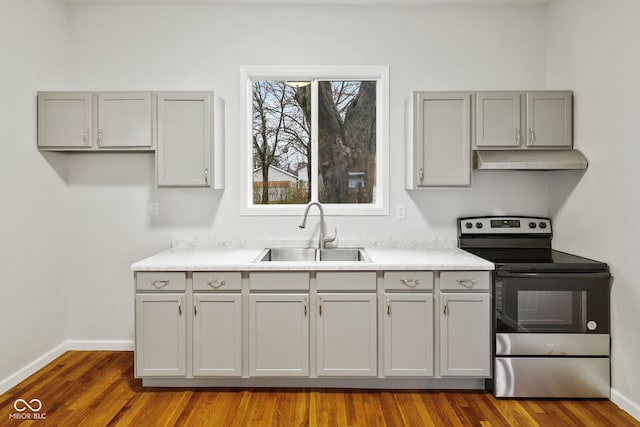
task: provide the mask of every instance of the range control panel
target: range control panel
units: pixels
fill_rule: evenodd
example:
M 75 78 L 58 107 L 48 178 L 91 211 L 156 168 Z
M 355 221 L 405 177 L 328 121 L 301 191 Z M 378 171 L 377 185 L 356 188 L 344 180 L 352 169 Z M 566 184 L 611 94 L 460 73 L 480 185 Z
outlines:
M 552 233 L 551 228 L 551 220 L 547 218 L 532 217 L 500 216 L 494 217 L 470 217 L 458 219 L 458 228 L 460 234 L 540 234 L 549 235 Z

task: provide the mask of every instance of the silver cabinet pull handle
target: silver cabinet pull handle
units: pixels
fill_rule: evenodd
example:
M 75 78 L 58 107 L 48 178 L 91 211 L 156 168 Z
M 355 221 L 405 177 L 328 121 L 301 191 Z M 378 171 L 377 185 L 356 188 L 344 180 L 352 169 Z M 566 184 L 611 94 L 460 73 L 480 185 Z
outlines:
M 424 172 L 423 168 L 420 168 L 419 171 L 419 178 L 420 184 L 422 184 L 424 180 Z
M 323 299 L 319 298 L 319 316 L 322 316 L 322 300 Z
M 387 298 L 387 315 L 390 316 L 391 316 L 391 315 L 390 298 Z
M 208 185 L 209 177 L 209 172 L 208 168 L 205 168 L 204 173 L 205 186 L 206 185 Z
M 307 299 L 305 296 L 304 301 L 304 315 L 306 319 L 308 311 L 307 306 Z
M 534 128 L 529 128 L 529 144 L 527 145 L 533 145 L 536 139 L 535 131 Z
M 98 132 L 98 138 L 97 142 L 99 146 L 102 146 L 103 140 L 103 129 L 99 129 Z
M 448 305 L 448 301 L 446 297 L 443 297 L 444 305 L 443 310 L 443 314 L 446 316 L 448 316 L 449 312 Z
M 476 283 L 477 282 L 473 279 L 458 279 L 457 282 L 460 285 L 464 287 L 469 289 L 474 287 Z
M 517 128 L 515 130 L 515 135 L 516 145 L 520 145 L 521 139 L 521 135 L 520 130 L 521 129 Z
M 89 129 L 86 129 L 84 133 L 83 140 L 85 144 L 85 145 L 89 146 L 90 145 L 90 141 L 89 137 L 90 131 Z
M 182 316 L 182 298 L 180 298 L 178 302 L 178 311 L 180 316 Z
M 161 289 L 169 285 L 170 284 L 170 280 L 166 280 L 166 279 L 164 280 L 155 280 L 152 282 L 152 286 L 153 286 L 157 289 Z
M 194 303 L 194 316 L 197 317 L 198 313 L 197 307 L 197 303 L 198 302 Z
M 401 279 L 401 283 L 411 288 L 414 288 L 420 284 L 420 283 L 419 279 Z
M 211 288 L 216 289 L 217 289 L 225 285 L 226 284 L 225 280 L 220 279 L 218 280 L 213 280 L 208 282 L 208 284 Z

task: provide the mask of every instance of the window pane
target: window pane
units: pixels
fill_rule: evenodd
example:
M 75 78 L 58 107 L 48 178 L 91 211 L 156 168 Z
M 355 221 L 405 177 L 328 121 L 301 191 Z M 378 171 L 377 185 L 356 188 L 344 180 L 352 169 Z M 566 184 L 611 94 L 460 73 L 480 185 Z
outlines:
M 310 200 L 311 100 L 311 82 L 253 81 L 252 86 L 253 196 L 254 204 L 304 204 Z
M 319 158 L 318 169 L 319 201 L 323 203 L 375 203 L 376 171 L 376 81 L 320 81 L 318 87 L 318 148 Z

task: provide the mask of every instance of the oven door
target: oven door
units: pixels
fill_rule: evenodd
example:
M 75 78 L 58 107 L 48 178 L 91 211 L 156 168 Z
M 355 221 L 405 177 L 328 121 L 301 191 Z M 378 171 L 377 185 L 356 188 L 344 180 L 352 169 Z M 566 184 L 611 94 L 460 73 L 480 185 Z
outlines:
M 496 324 L 496 333 L 575 333 L 606 334 L 610 333 L 609 318 L 609 296 L 611 277 L 608 272 L 592 273 L 530 273 L 497 271 L 494 285 Z

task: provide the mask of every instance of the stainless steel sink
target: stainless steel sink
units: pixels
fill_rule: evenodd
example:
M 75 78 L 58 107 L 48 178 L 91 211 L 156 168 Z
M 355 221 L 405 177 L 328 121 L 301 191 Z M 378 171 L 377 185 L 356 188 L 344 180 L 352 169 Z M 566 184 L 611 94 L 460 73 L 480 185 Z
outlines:
M 268 248 L 258 259 L 259 262 L 272 261 L 316 261 L 316 248 Z
M 369 261 L 368 257 L 362 248 L 332 248 L 328 249 L 319 249 L 319 261 Z
M 363 248 L 333 248 L 327 249 L 282 247 L 280 248 L 267 248 L 258 256 L 254 262 L 311 262 L 320 261 L 367 262 L 371 261 Z

